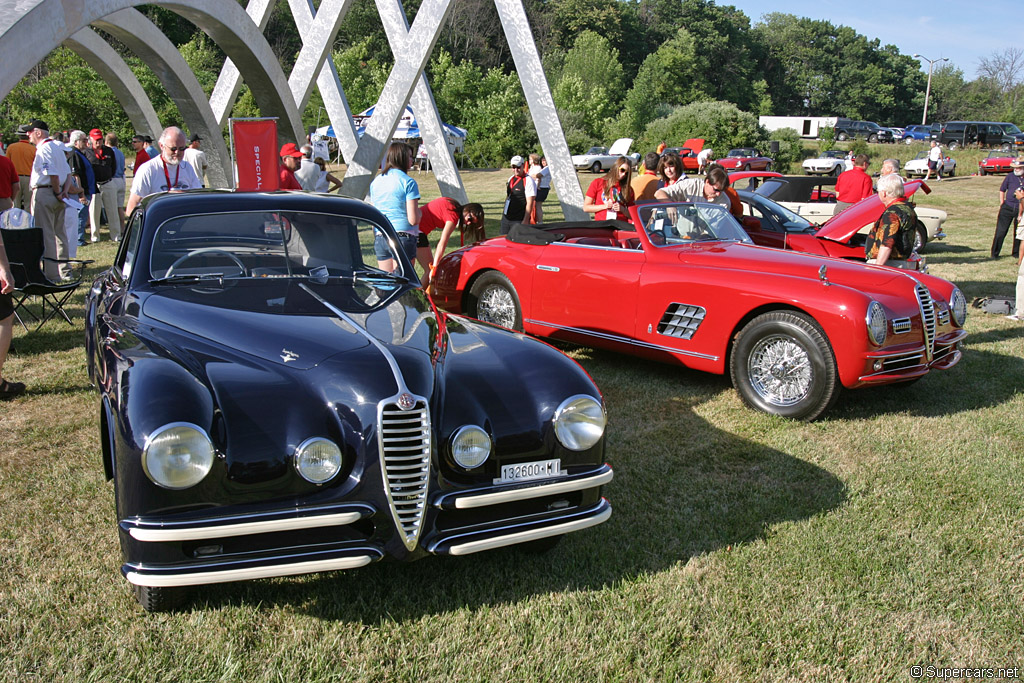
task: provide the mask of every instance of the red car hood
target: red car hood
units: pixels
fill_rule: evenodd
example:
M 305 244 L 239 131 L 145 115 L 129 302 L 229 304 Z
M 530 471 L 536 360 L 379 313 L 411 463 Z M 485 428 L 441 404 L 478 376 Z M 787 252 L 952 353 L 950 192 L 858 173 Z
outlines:
M 848 286 L 865 292 L 886 290 L 887 285 L 895 279 L 906 277 L 907 272 L 897 269 L 831 258 L 825 258 L 804 253 L 732 242 L 717 242 L 678 247 L 680 262 L 696 267 L 708 267 L 710 254 L 714 254 L 714 267 L 732 270 L 743 270 L 761 273 L 775 273 L 818 280 L 821 265 L 827 266 L 827 280 L 832 284 Z
M 682 146 L 691 150 L 695 154 L 701 151 L 705 143 L 705 138 L 693 138 L 687 140 Z
M 844 243 L 849 242 L 853 235 L 866 225 L 875 222 L 880 216 L 884 207 L 877 195 L 872 195 L 828 219 L 816 233 L 817 237 Z M 930 188 L 921 180 L 909 180 L 904 183 L 905 197 L 911 197 L 918 189 L 923 187 L 925 193 L 930 193 Z

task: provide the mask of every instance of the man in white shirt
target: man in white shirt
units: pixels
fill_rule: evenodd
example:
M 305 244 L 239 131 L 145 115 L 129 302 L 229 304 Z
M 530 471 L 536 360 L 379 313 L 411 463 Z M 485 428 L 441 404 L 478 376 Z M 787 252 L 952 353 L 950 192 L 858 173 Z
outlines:
M 201 137 L 197 134 L 193 134 L 190 139 L 188 148 L 185 150 L 183 160 L 187 163 L 191 165 L 197 176 L 200 180 L 203 187 L 205 187 L 204 179 L 207 168 L 207 159 L 205 153 L 200 150 Z
M 27 124 L 29 141 L 36 146 L 36 154 L 33 162 L 30 184 L 32 189 L 31 210 L 36 226 L 42 229 L 44 244 L 44 257 L 51 259 L 67 259 L 69 255 L 69 245 L 64 227 L 65 200 L 64 183 L 72 172 L 65 156 L 64 147 L 55 143 L 49 137 L 48 124 L 35 118 Z M 47 278 L 57 281 L 70 275 L 70 267 L 66 264 L 59 264 L 46 259 L 44 269 Z
M 705 147 L 697 154 L 698 169 L 698 173 L 701 174 L 705 173 L 712 160 L 713 150 L 711 147 Z
M 320 175 L 320 168 L 312 159 L 312 147 L 308 144 L 301 146 L 302 157 L 299 168 L 293 173 L 304 191 L 310 192 L 314 192 Z
M 709 171 L 706 178 L 695 177 L 682 179 L 671 185 L 658 189 L 655 193 L 655 199 L 665 199 L 677 201 L 704 202 L 718 204 L 729 208 L 731 203 L 729 198 L 725 191 L 729 184 L 728 174 L 720 167 L 715 167 Z
M 199 189 L 202 185 L 191 165 L 182 163 L 184 153 L 187 148 L 185 135 L 180 128 L 171 126 L 165 129 L 159 139 L 160 155 L 146 162 L 136 169 L 126 211 L 129 216 L 142 198 L 150 194 L 161 192 L 178 192 L 190 189 Z

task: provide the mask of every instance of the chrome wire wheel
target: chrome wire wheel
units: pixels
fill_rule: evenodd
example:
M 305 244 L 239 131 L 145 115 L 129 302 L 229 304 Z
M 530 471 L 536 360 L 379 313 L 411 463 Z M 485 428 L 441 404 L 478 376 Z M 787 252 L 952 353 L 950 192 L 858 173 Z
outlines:
M 485 287 L 479 297 L 477 308 L 477 318 L 483 321 L 498 324 L 508 328 L 513 328 L 516 320 L 516 306 L 511 293 L 503 286 L 496 284 Z
M 788 335 L 775 334 L 762 338 L 754 347 L 748 358 L 747 367 L 752 388 L 767 402 L 782 407 L 794 405 L 808 396 L 813 376 L 811 364 L 807 350 Z
M 489 271 L 480 275 L 473 283 L 470 289 L 466 309 L 469 315 L 481 321 L 499 325 L 517 331 L 523 331 L 522 312 L 518 296 L 514 286 L 505 275 L 497 271 Z
M 834 352 L 822 328 L 810 315 L 796 311 L 774 311 L 759 315 L 744 326 L 733 340 L 729 363 L 731 379 L 741 397 L 749 406 L 767 413 L 793 419 L 812 421 L 833 405 L 841 390 Z

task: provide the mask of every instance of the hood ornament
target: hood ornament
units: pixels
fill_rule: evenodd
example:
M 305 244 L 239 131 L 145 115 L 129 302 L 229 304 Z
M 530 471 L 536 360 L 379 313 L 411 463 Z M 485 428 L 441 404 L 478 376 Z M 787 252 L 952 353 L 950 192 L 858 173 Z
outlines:
M 283 348 L 280 357 L 282 358 L 283 362 L 287 363 L 298 359 L 299 355 L 293 352 Z
M 397 404 L 400 409 L 405 411 L 410 410 L 415 406 L 415 400 L 410 393 L 403 393 L 398 397 Z

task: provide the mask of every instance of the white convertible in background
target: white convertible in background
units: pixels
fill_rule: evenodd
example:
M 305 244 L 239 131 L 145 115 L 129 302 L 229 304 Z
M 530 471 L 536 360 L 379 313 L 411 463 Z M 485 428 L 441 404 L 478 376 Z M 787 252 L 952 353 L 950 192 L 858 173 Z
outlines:
M 614 142 L 610 148 L 598 147 L 593 147 L 585 154 L 572 156 L 573 164 L 577 170 L 588 170 L 597 173 L 610 169 L 613 163 L 621 156 L 628 156 L 629 148 L 634 139 L 630 138 L 620 138 Z
M 903 173 L 907 178 L 916 177 L 923 177 L 927 174 L 928 168 L 928 150 L 923 150 L 912 160 L 908 161 L 904 166 Z M 956 160 L 945 154 L 942 158 L 942 176 L 954 176 L 956 169 Z

